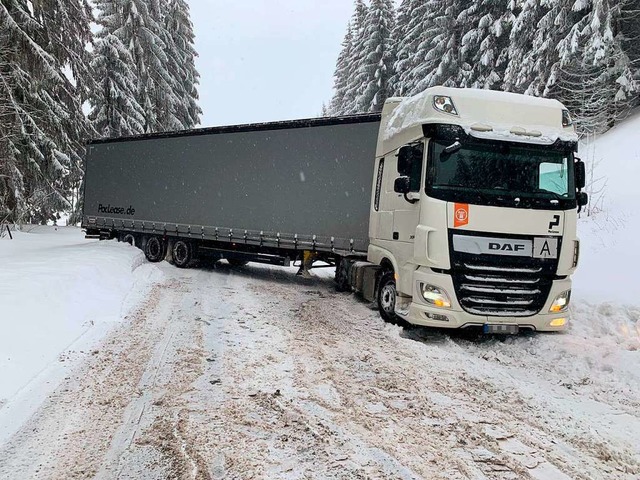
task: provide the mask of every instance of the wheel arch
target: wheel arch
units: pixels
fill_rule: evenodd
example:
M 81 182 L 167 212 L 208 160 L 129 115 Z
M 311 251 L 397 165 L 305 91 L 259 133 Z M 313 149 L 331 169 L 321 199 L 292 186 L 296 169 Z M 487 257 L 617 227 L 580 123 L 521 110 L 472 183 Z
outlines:
M 377 246 L 370 245 L 368 252 L 368 260 L 372 263 L 380 265 L 383 269 L 387 269 L 391 270 L 396 274 L 400 272 L 399 266 L 397 262 L 391 252 L 387 250 Z

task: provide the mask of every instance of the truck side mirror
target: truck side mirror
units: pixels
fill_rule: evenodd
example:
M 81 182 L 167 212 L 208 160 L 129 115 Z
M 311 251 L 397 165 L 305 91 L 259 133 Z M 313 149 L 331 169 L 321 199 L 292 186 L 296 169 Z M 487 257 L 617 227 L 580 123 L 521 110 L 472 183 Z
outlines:
M 584 192 L 581 192 L 577 194 L 577 203 L 579 207 L 583 207 L 587 205 L 588 203 L 588 194 Z
M 395 180 L 394 185 L 394 191 L 397 193 L 406 195 L 406 194 L 410 193 L 411 189 L 411 181 L 410 177 L 406 176 L 401 176 Z
M 575 179 L 576 187 L 579 191 L 584 188 L 586 184 L 586 173 L 585 164 L 581 159 L 576 159 L 575 166 Z
M 413 157 L 414 153 L 414 148 L 411 146 L 404 146 L 399 149 L 397 157 L 398 157 L 397 170 L 399 174 L 403 176 L 407 176 L 411 174 Z

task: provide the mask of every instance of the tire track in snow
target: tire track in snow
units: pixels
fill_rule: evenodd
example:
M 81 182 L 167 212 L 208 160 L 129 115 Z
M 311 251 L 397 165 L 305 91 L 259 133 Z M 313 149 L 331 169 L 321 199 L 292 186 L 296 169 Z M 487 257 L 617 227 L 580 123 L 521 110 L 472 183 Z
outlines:
M 542 344 L 557 337 L 538 336 L 503 343 L 473 342 L 426 330 L 406 331 L 384 324 L 368 306 L 352 297 L 334 293 L 329 278 L 301 279 L 288 270 L 249 266 L 243 269 L 221 268 L 184 271 L 162 264 L 168 283 L 154 289 L 145 305 L 103 345 L 97 355 L 65 383 L 0 454 L 0 477 L 61 478 L 86 478 L 98 474 L 104 478 L 287 478 L 435 478 L 462 479 L 635 478 L 639 455 L 606 431 L 594 432 L 605 420 L 573 414 L 571 406 L 580 405 L 565 387 L 544 383 L 546 363 L 518 358 L 518 343 Z

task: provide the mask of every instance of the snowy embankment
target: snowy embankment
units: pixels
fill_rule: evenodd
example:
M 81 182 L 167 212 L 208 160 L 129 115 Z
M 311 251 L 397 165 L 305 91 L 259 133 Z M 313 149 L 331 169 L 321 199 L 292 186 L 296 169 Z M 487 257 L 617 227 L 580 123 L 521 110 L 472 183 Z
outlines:
M 596 212 L 589 216 L 582 214 L 579 223 L 579 235 L 581 239 L 581 256 L 579 268 L 574 280 L 573 334 L 600 339 L 604 347 L 618 345 L 638 356 L 640 348 L 640 250 L 637 243 L 640 238 L 640 219 L 638 215 L 640 166 L 640 145 L 637 140 L 640 129 L 640 114 L 636 114 L 595 141 L 581 146 L 581 157 L 594 165 L 595 193 L 590 200 Z M 620 359 L 626 364 L 628 359 Z
M 27 232 L 13 232 L 13 241 L 6 236 L 0 240 L 0 336 L 0 441 L 7 438 L 29 416 L 68 373 L 78 361 L 92 354 L 91 349 L 136 304 L 159 272 L 145 263 L 143 254 L 135 248 L 112 242 L 87 241 L 79 228 L 37 227 Z

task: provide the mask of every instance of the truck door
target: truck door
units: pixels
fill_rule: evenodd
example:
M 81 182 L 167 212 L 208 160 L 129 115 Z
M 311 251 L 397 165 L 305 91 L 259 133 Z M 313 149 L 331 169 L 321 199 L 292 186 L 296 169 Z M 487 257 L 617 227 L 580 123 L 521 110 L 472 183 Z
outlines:
M 380 240 L 406 245 L 411 252 L 417 226 L 419 221 L 419 205 L 417 201 L 422 183 L 422 171 L 424 151 L 424 143 L 406 145 L 407 149 L 403 150 L 404 158 L 397 155 L 390 155 L 380 160 L 378 166 L 378 178 L 374 201 L 374 220 L 375 228 L 372 236 Z M 394 188 L 394 184 L 399 177 L 408 177 L 410 184 L 410 193 L 406 194 L 397 193 Z M 410 153 L 409 157 L 405 156 Z
M 394 211 L 393 228 L 394 239 L 400 242 L 414 244 L 416 228 L 419 222 L 419 215 L 420 209 L 418 201 L 420 197 L 423 176 L 422 172 L 423 168 L 424 147 L 424 143 L 417 143 L 401 148 L 397 160 L 397 166 L 398 176 L 409 177 L 410 187 L 410 191 L 407 195 L 394 192 L 398 202 Z

